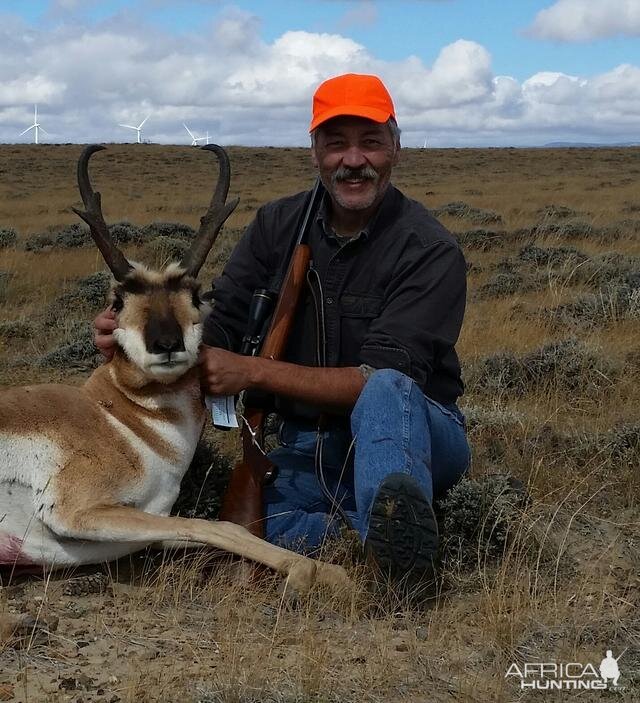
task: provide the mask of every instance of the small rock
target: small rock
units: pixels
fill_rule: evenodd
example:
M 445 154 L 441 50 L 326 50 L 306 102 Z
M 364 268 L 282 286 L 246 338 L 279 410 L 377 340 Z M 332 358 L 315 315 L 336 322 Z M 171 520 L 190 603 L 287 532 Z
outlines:
M 395 648 L 397 652 L 408 652 L 409 650 L 409 646 L 405 643 L 398 643 Z
M 416 636 L 417 640 L 422 641 L 426 641 L 428 638 L 429 634 L 429 630 L 427 627 L 423 626 L 419 626 L 416 630 Z

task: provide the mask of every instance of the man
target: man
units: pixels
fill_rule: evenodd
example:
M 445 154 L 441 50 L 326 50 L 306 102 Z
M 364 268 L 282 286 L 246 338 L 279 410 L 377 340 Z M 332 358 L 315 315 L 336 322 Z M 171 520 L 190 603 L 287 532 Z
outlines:
M 309 283 L 295 319 L 284 362 L 238 355 L 253 291 L 268 287 L 288 250 L 309 195 L 302 193 L 262 206 L 233 252 L 212 293 L 215 308 L 205 322 L 201 363 L 203 388 L 209 395 L 232 395 L 249 388 L 275 394 L 282 421 L 281 446 L 269 455 L 278 468 L 276 480 L 265 488 L 266 539 L 291 548 L 314 549 L 339 530 L 337 512 L 357 530 L 368 552 L 380 568 L 397 578 L 429 575 L 439 541 L 432 500 L 450 488 L 468 468 L 469 452 L 463 417 L 455 404 L 463 389 L 455 348 L 464 313 L 466 289 L 466 265 L 456 240 L 418 203 L 405 197 L 389 181 L 399 157 L 400 143 L 392 98 L 377 76 L 347 74 L 324 81 L 314 94 L 310 155 L 327 192 L 308 236 L 312 255 Z M 110 326 L 97 319 L 97 345 L 108 348 Z

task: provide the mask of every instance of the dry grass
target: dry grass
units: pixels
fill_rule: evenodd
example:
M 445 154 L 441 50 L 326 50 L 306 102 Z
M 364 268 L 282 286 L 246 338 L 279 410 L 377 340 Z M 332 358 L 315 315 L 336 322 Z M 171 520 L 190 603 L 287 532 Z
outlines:
M 335 558 L 345 560 L 359 585 L 341 601 L 319 591 L 293 604 L 281 599 L 272 581 L 247 589 L 220 562 L 202 568 L 208 557 L 142 555 L 110 565 L 106 593 L 68 596 L 62 592 L 71 575 L 56 573 L 41 580 L 14 581 L 2 591 L 0 607 L 29 609 L 60 617 L 59 626 L 49 636 L 0 651 L 0 682 L 16 701 L 199 701 L 207 703 L 370 701 L 517 701 L 544 695 L 522 692 L 503 675 L 512 661 L 574 661 L 598 663 L 608 648 L 624 653 L 619 701 L 636 701 L 640 696 L 640 518 L 640 341 L 637 318 L 603 320 L 588 328 L 558 328 L 550 311 L 594 290 L 593 281 L 546 266 L 515 266 L 525 281 L 537 280 L 534 290 L 520 289 L 503 297 L 482 297 L 480 288 L 517 257 L 525 243 L 545 247 L 571 246 L 592 258 L 607 252 L 640 257 L 640 198 L 637 193 L 638 149 L 491 150 L 407 150 L 394 180 L 406 193 L 433 208 L 456 202 L 501 215 L 502 222 L 477 226 L 466 217 L 442 216 L 443 222 L 458 234 L 484 226 L 500 239 L 489 249 L 469 248 L 469 305 L 459 350 L 469 384 L 461 405 L 468 410 L 475 479 L 498 472 L 521 478 L 533 500 L 499 523 L 507 539 L 495 542 L 498 526 L 486 512 L 482 529 L 463 538 L 464 553 L 447 549 L 439 595 L 419 609 L 399 596 L 369 592 L 367 570 L 347 557 L 345 544 Z M 55 310 L 64 292 L 73 293 L 79 279 L 104 268 L 93 248 L 25 252 L 21 245 L 32 235 L 76 221 L 68 207 L 78 202 L 73 174 L 80 147 L 1 147 L 0 227 L 18 230 L 19 244 L 1 250 L 0 321 L 34 324 L 28 333 L 0 331 L 0 385 L 55 380 L 81 382 L 90 369 L 45 369 L 34 362 L 77 332 L 75 321 L 90 319 L 93 309 Z M 212 156 L 187 147 L 113 146 L 96 157 L 92 169 L 109 221 L 177 221 L 195 226 L 206 205 L 216 170 Z M 306 149 L 231 149 L 232 192 L 242 199 L 201 279 L 208 282 L 261 202 L 308 187 L 314 176 Z M 561 390 L 573 368 L 558 366 L 541 382 L 520 394 L 486 391 L 475 374 L 485 358 L 504 353 L 520 360 L 547 344 L 572 338 L 618 371 L 609 379 L 584 377 L 571 393 Z M 126 248 L 132 258 L 150 254 L 143 246 Z M 579 692 L 565 692 L 552 699 L 573 701 Z M 225 436 L 223 450 L 234 452 L 234 440 Z M 555 221 L 569 226 L 550 231 Z M 607 698 L 594 692 L 589 701 Z

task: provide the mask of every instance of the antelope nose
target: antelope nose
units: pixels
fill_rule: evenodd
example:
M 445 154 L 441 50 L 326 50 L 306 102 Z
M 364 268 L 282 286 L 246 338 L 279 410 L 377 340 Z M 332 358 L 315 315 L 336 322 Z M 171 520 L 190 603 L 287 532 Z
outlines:
M 182 339 L 174 337 L 166 337 L 162 338 L 159 338 L 153 341 L 152 348 L 152 353 L 161 354 L 170 354 L 181 351 L 184 351 L 184 345 Z

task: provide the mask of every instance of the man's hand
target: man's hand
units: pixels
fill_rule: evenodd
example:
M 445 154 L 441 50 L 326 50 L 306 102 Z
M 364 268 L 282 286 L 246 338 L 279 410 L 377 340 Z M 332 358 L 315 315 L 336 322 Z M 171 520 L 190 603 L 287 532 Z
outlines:
M 252 362 L 256 360 L 252 357 L 240 355 L 220 348 L 203 345 L 200 351 L 200 362 L 201 386 L 207 395 L 234 395 L 247 388 L 253 383 L 252 372 Z
M 94 342 L 99 351 L 107 361 L 112 360 L 117 346 L 113 337 L 113 331 L 117 328 L 117 324 L 115 320 L 115 314 L 111 307 L 109 307 L 98 315 L 94 320 Z

